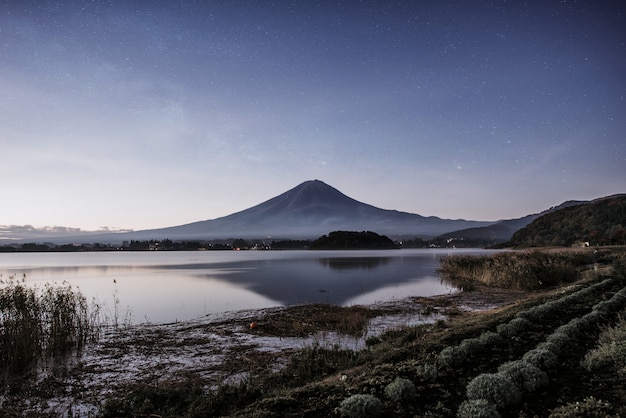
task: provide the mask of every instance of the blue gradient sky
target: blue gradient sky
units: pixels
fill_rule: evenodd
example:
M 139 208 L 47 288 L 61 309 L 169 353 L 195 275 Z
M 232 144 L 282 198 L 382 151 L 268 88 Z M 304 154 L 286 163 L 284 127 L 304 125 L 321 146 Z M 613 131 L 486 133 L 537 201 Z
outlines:
M 441 217 L 489 220 L 518 217 L 537 212 L 571 199 L 589 199 L 626 191 L 626 38 L 624 8 L 619 2 L 587 1 L 159 1 L 7 1 L 0 2 L 0 189 L 2 193 L 1 225 L 62 225 L 94 230 L 104 226 L 137 229 L 169 226 L 228 215 L 273 197 L 306 180 L 320 179 L 356 199 L 383 208 Z

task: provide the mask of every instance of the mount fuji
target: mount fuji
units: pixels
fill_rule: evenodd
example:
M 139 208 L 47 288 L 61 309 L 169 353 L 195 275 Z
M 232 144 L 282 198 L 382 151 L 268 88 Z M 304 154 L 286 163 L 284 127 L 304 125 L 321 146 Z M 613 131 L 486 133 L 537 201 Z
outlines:
M 378 208 L 351 198 L 320 180 L 310 180 L 260 204 L 224 217 L 164 228 L 118 233 L 92 235 L 88 238 L 94 242 L 107 242 L 127 240 L 160 240 L 164 239 L 179 240 L 208 240 L 233 238 L 256 239 L 312 239 L 336 230 L 363 231 L 367 230 L 397 238 L 402 237 L 431 237 L 462 229 L 489 226 L 495 222 L 486 222 L 442 219 L 434 216 L 426 217 L 416 214 Z M 81 240 L 85 242 L 86 236 L 82 236 Z

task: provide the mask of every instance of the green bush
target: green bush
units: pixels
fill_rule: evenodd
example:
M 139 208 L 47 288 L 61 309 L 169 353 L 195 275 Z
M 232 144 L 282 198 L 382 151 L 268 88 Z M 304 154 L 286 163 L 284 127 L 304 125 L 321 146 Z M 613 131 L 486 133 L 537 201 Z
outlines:
M 483 350 L 485 346 L 484 339 L 478 338 L 467 338 L 461 342 L 461 344 L 457 346 L 449 346 L 444 348 L 439 354 L 437 358 L 439 363 L 447 367 L 454 367 L 459 366 L 466 362 L 469 358 Z
M 395 380 L 386 386 L 384 392 L 387 398 L 396 403 L 402 404 L 411 403 L 414 401 L 417 395 L 416 388 L 412 381 L 408 379 L 404 378 L 397 377 Z
M 546 341 L 540 345 L 540 348 L 548 349 L 558 355 L 562 353 L 565 349 L 573 343 L 574 339 L 564 332 L 561 332 L 557 330 L 546 338 Z
M 503 340 L 502 336 L 498 333 L 491 331 L 484 331 L 479 338 L 479 339 L 483 345 L 483 346 L 487 346 L 494 345 L 499 343 Z
M 459 350 L 467 357 L 470 357 L 478 353 L 484 349 L 484 345 L 479 338 L 470 338 L 463 340 L 459 346 Z
M 436 360 L 441 364 L 447 367 L 456 367 L 461 365 L 468 360 L 464 351 L 457 346 L 448 346 L 443 349 L 439 354 Z
M 501 373 L 484 373 L 471 380 L 466 387 L 468 400 L 484 399 L 500 408 L 515 404 L 521 399 L 521 395 L 518 389 L 513 382 Z
M 474 399 L 465 401 L 461 404 L 457 413 L 457 418 L 500 418 L 501 416 L 498 412 L 495 406 L 484 399 Z
M 531 393 L 547 385 L 549 381 L 547 374 L 535 366 L 527 362 L 520 360 L 505 363 L 498 368 L 498 372 L 501 373 L 509 379 L 521 390 L 528 393 Z
M 558 365 L 558 357 L 553 351 L 543 348 L 538 347 L 534 349 L 527 352 L 522 358 L 522 360 L 531 364 L 537 367 L 542 370 L 548 370 L 553 368 Z
M 357 418 L 381 417 L 384 412 L 384 407 L 382 402 L 376 396 L 368 394 L 355 394 L 343 400 L 338 408 L 338 412 L 342 417 Z
M 566 324 L 562 325 L 555 330 L 555 333 L 562 333 L 573 339 L 578 338 L 581 334 L 581 325 L 580 327 L 581 319 L 579 318 L 575 318 Z
M 559 298 L 561 299 L 546 302 L 540 305 L 538 305 L 527 310 L 517 313 L 515 317 L 526 319 L 530 321 L 536 322 L 540 321 L 546 317 L 556 312 L 564 306 L 564 298 Z
M 527 330 L 531 323 L 527 319 L 521 318 L 515 318 L 507 323 L 498 325 L 497 330 L 498 333 L 505 337 L 510 338 L 520 335 Z

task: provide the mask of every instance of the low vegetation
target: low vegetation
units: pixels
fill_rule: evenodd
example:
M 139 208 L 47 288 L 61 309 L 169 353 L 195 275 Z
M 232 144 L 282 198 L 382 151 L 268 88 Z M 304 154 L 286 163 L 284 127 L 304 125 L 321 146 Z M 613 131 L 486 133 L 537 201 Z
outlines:
M 309 304 L 298 307 L 296 316 L 289 308 L 266 320 L 256 333 L 263 335 L 271 335 L 285 337 L 305 337 L 320 329 L 331 332 L 335 332 L 345 335 L 356 337 L 362 336 L 370 319 L 382 315 L 381 311 L 361 306 L 342 307 L 324 304 Z
M 0 370 L 5 382 L 24 377 L 38 368 L 45 367 L 49 361 L 59 361 L 79 352 L 89 340 L 97 335 L 96 321 L 97 311 L 90 310 L 84 296 L 68 284 L 58 285 L 48 284 L 42 288 L 31 287 L 12 276 L 0 281 Z
M 626 378 L 626 316 L 622 315 L 614 326 L 605 327 L 599 337 L 597 345 L 593 350 L 589 351 L 581 363 L 584 368 L 591 372 L 607 372 L 612 373 L 622 378 Z
M 533 250 L 534 251 L 511 252 L 504 252 L 493 255 L 471 256 L 456 256 L 446 257 L 441 260 L 440 273 L 458 287 L 469 290 L 477 284 L 510 289 L 531 290 L 549 289 L 554 286 L 574 280 L 580 268 L 593 262 L 593 256 L 588 252 L 548 252 Z

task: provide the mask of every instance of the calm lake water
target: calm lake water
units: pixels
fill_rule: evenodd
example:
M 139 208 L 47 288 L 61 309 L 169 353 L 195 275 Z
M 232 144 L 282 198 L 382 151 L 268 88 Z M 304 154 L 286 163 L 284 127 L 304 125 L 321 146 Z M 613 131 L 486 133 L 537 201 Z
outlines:
M 440 257 L 451 254 L 485 254 L 486 250 L 415 249 L 411 250 L 351 251 L 215 251 L 193 252 L 99 252 L 77 253 L 0 253 L 0 273 L 4 278 L 14 275 L 30 284 L 41 287 L 47 282 L 68 283 L 79 288 L 89 301 L 94 300 L 101 306 L 103 314 L 111 320 L 117 310 L 119 319 L 135 323 L 163 323 L 179 321 L 219 312 L 318 302 L 347 306 L 358 304 L 368 304 L 413 296 L 429 296 L 448 293 L 456 290 L 441 282 L 436 272 Z

